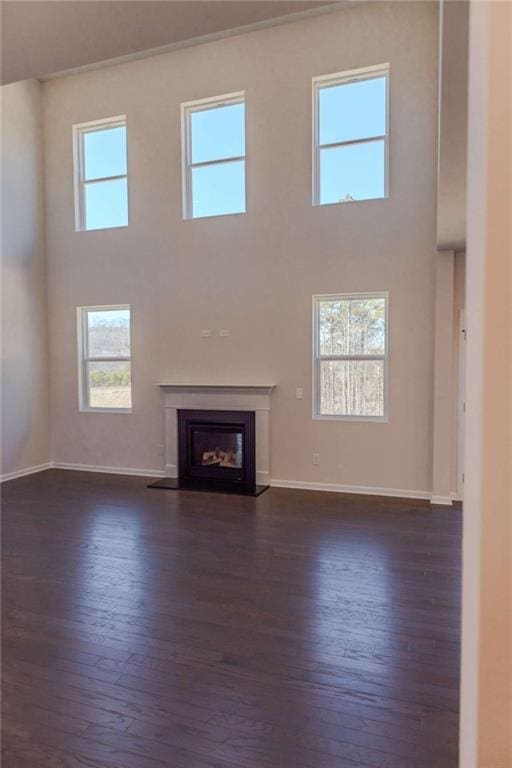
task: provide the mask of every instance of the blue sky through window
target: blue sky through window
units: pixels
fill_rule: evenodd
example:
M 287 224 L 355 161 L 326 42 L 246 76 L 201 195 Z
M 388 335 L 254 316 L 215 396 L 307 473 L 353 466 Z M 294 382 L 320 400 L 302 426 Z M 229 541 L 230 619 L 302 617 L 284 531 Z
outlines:
M 192 109 L 189 113 L 190 127 L 190 157 L 192 166 L 190 171 L 191 189 L 191 210 L 189 214 L 194 218 L 240 213 L 246 211 L 245 180 L 245 159 L 221 162 L 230 158 L 245 157 L 245 106 L 242 102 L 196 110 Z
M 322 148 L 322 145 L 356 141 L 386 134 L 387 108 L 387 77 L 381 76 L 370 79 L 319 87 L 318 102 L 318 115 L 319 169 L 320 187 L 317 201 L 321 204 L 333 203 L 349 200 L 361 200 L 385 197 L 385 140 Z
M 127 174 L 126 153 L 126 126 L 120 126 L 96 131 L 86 131 L 83 136 L 84 146 L 84 179 L 87 180 Z
M 386 134 L 386 77 L 379 77 L 369 80 L 352 82 L 321 88 L 319 94 L 319 144 L 326 144 L 367 138 Z
M 128 222 L 127 178 L 100 180 L 115 176 L 125 176 L 127 172 L 126 143 L 126 125 L 120 125 L 89 131 L 84 131 L 82 135 L 83 147 L 83 169 L 85 186 L 83 196 L 83 221 L 85 230 L 91 230 L 126 226 Z
M 240 213 L 245 211 L 245 161 L 235 161 L 204 166 L 199 166 L 192 169 L 192 191 L 193 217 L 199 217 L 221 215 L 229 213 Z
M 353 199 L 358 200 L 377 198 L 383 197 L 385 192 L 384 185 L 384 140 L 373 142 L 364 142 L 360 144 L 349 144 L 320 150 L 321 204 L 330 203 Z
M 85 229 L 90 230 L 126 226 L 128 222 L 127 191 L 127 178 L 89 183 L 85 185 Z
M 191 159 L 193 164 L 203 162 L 241 156 L 245 155 L 245 106 L 242 102 L 234 104 L 190 112 L 191 128 Z

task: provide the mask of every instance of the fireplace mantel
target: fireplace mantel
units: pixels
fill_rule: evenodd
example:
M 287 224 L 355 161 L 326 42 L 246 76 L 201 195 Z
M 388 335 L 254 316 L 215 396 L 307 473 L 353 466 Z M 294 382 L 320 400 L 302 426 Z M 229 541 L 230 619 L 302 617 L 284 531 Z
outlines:
M 255 394 L 270 395 L 276 385 L 247 385 L 243 384 L 237 385 L 215 384 L 204 384 L 162 383 L 157 386 L 165 392 L 186 393 L 220 393 Z
M 212 384 L 162 383 L 158 385 L 164 395 L 165 431 L 165 468 L 167 477 L 178 478 L 178 410 L 182 409 L 254 411 L 256 432 L 256 481 L 258 485 L 269 485 L 270 474 L 269 427 L 271 394 L 276 385 L 264 384 Z

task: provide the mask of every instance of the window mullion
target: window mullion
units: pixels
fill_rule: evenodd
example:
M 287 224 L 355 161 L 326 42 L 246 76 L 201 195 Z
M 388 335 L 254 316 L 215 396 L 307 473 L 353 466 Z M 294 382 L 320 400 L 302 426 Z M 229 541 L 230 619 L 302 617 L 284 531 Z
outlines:
M 82 312 L 82 326 L 83 348 L 83 355 L 86 360 L 89 356 L 89 312 L 85 308 Z
M 328 149 L 361 144 L 369 143 L 377 141 L 386 141 L 386 134 L 381 134 L 368 137 L 361 138 L 348 140 L 344 141 L 327 143 L 318 145 L 319 149 Z
M 185 196 L 186 210 L 185 212 L 187 217 L 193 217 L 193 203 L 192 180 L 192 146 L 191 123 L 191 110 L 187 109 L 185 113 L 184 139 L 185 147 L 185 176 L 184 180 L 185 186 Z
M 84 179 L 82 184 L 86 185 L 103 182 L 119 180 L 127 178 L 127 174 L 119 174 L 121 175 L 108 176 L 104 177 L 100 177 L 92 179 Z
M 193 163 L 192 161 L 190 164 L 191 169 L 203 167 L 208 166 L 219 165 L 233 162 L 237 162 L 245 160 L 245 155 L 239 155 L 241 156 L 236 156 L 204 161 Z
M 79 181 L 79 192 L 80 198 L 78 202 L 79 206 L 79 223 L 81 229 L 85 229 L 86 221 L 85 190 L 84 175 L 85 177 L 84 166 L 84 136 L 83 132 L 80 132 L 78 141 Z
M 88 361 L 84 359 L 84 380 L 85 402 L 86 406 L 90 408 L 90 389 L 89 380 Z
M 85 359 L 87 363 L 104 362 L 131 362 L 131 357 L 122 356 L 124 357 L 86 357 Z
M 373 355 L 367 354 L 369 355 L 323 355 L 319 354 L 316 358 L 320 361 L 360 361 L 370 360 L 369 361 L 375 360 L 377 361 L 386 359 L 386 354 L 377 355 L 373 354 Z

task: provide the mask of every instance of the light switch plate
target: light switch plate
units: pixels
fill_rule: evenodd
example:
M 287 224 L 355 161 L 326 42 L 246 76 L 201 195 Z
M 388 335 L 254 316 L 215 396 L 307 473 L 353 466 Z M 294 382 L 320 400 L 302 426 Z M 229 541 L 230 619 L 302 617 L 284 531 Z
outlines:
M 302 387 L 297 387 L 296 390 L 296 399 L 303 399 L 304 395 L 304 391 Z
M 211 337 L 212 333 L 211 329 L 202 329 L 201 332 L 201 337 L 205 338 L 210 337 Z
M 220 329 L 219 332 L 219 336 L 222 337 L 226 337 L 230 335 L 230 333 L 229 329 Z

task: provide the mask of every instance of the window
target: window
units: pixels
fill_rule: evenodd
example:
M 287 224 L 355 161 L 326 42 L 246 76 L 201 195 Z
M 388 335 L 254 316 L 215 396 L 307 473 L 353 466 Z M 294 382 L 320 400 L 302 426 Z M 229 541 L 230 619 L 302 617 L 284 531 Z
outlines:
M 314 149 L 313 156 L 313 204 L 319 205 L 387 197 L 388 193 L 388 93 L 389 65 L 382 65 L 340 74 L 313 78 Z
M 314 296 L 314 416 L 318 418 L 384 420 L 387 416 L 387 327 L 388 299 L 387 294 L 355 294 L 357 295 Z
M 78 314 L 80 410 L 99 410 L 126 412 L 131 410 L 131 352 L 130 329 L 130 307 L 125 305 L 104 307 L 78 307 Z
M 75 208 L 76 230 L 94 230 L 127 226 L 128 222 L 127 157 L 126 144 L 126 118 L 122 116 L 73 126 L 75 173 Z
M 245 105 L 243 92 L 182 105 L 183 209 L 185 218 L 197 218 L 246 212 L 245 175 Z

